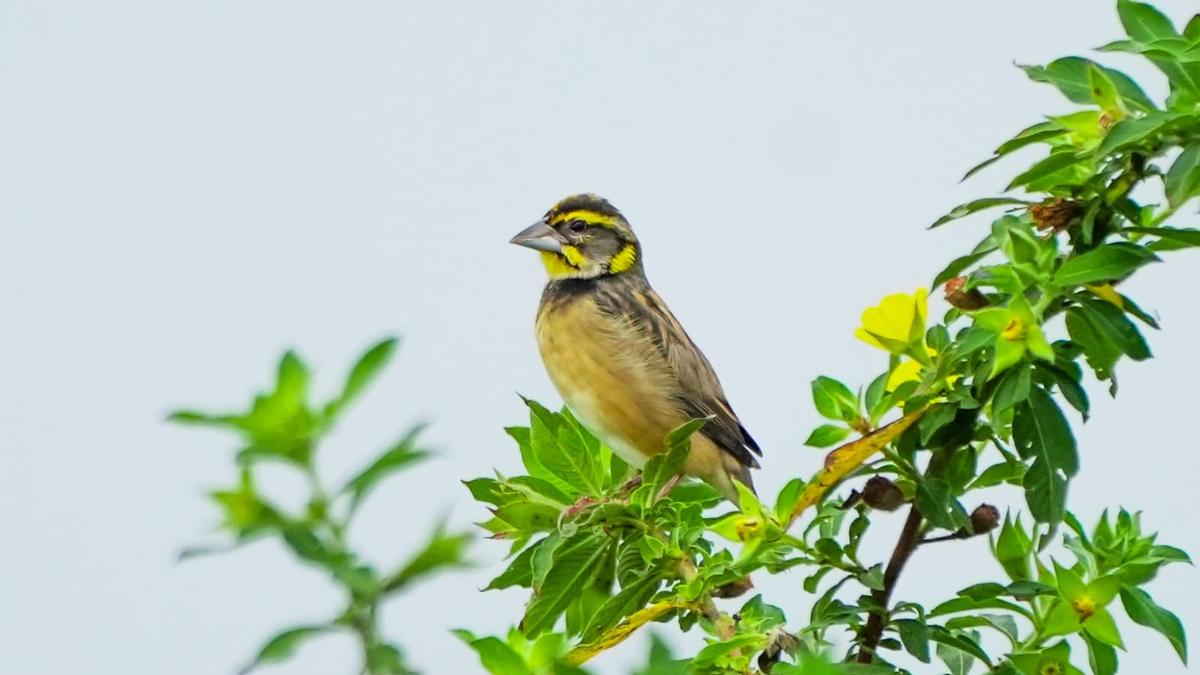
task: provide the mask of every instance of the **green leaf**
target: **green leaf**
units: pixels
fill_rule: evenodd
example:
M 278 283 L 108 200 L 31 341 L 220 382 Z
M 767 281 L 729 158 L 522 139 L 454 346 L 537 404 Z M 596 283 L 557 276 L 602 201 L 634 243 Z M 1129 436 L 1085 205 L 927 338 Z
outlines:
M 962 507 L 953 496 L 950 486 L 946 481 L 939 479 L 928 479 L 918 483 L 914 500 L 915 505 L 930 523 L 938 527 L 952 531 L 964 526 L 969 522 L 969 518 Z
M 366 653 L 366 670 L 373 675 L 414 675 L 413 671 L 405 665 L 402 654 L 398 648 L 390 644 L 382 643 L 370 646 Z
M 399 341 L 394 337 L 388 337 L 375 344 L 364 353 L 353 366 L 340 396 L 331 403 L 326 415 L 336 414 L 365 390 L 387 364 L 394 354 Z
M 858 398 L 846 385 L 832 378 L 820 376 L 812 381 L 811 385 L 814 404 L 818 412 L 824 417 L 828 419 L 852 422 L 858 420 Z
M 629 615 L 643 608 L 659 589 L 663 579 L 655 573 L 648 573 L 633 581 L 607 600 L 599 609 L 590 616 L 588 624 L 582 632 L 585 640 L 591 640 L 601 632 L 610 628 Z
M 426 543 L 387 583 L 386 590 L 390 592 L 400 589 L 418 579 L 448 568 L 463 567 L 467 565 L 464 554 L 472 539 L 467 533 L 447 534 L 443 524 L 436 527 Z
M 1106 609 L 1098 609 L 1083 624 L 1087 634 L 1106 644 L 1123 649 L 1123 642 L 1116 624 L 1110 612 Z
M 974 613 L 981 609 L 994 609 L 1013 612 L 1019 614 L 1023 611 L 1021 607 L 1012 602 L 996 598 L 988 598 L 977 600 L 965 597 L 957 597 L 939 604 L 929 611 L 928 616 L 932 618 L 960 612 L 970 612 Z
M 1120 596 L 1126 612 L 1135 623 L 1152 629 L 1167 638 L 1183 663 L 1187 664 L 1187 648 L 1186 635 L 1182 623 L 1176 615 L 1156 604 L 1149 594 L 1138 588 L 1125 587 L 1121 589 Z
M 931 659 L 929 647 L 929 632 L 924 622 L 910 619 L 902 619 L 894 622 L 905 650 L 923 663 L 929 663 Z
M 940 640 L 936 648 L 937 657 L 945 663 L 951 675 L 967 675 L 971 670 L 974 660 L 971 654 L 955 645 L 949 644 Z
M 251 662 L 238 671 L 243 675 L 252 671 L 263 665 L 278 663 L 285 661 L 291 657 L 303 642 L 311 638 L 333 630 L 333 627 L 327 624 L 294 627 L 283 631 L 275 635 L 265 642 Z
M 604 488 L 604 479 L 599 474 L 596 458 L 580 451 L 582 444 L 578 430 L 569 427 L 562 416 L 554 413 L 532 400 L 525 400 L 531 411 L 530 445 L 534 456 L 547 473 L 541 477 L 552 482 L 555 486 L 575 494 L 583 494 L 591 496 L 602 496 Z
M 1030 577 L 1028 557 L 1032 549 L 1032 542 L 1023 527 L 1019 519 L 1011 519 L 1006 516 L 1005 521 L 996 540 L 994 551 L 995 556 L 1005 570 L 1009 577 L 1015 581 L 1026 580 Z
M 1179 36 L 1171 22 L 1168 18 L 1151 5 L 1124 0 L 1118 0 L 1117 9 L 1122 24 L 1126 32 L 1133 40 L 1143 43 L 1149 43 L 1161 39 Z
M 759 649 L 765 644 L 767 637 L 761 634 L 739 634 L 727 640 L 711 643 L 704 647 L 692 660 L 692 665 L 699 668 L 716 665 L 718 660 L 736 650 L 743 650 L 754 651 Z
M 1089 77 L 1090 67 L 1096 67 L 1112 81 L 1126 106 L 1133 110 L 1148 112 L 1155 110 L 1156 106 L 1133 79 L 1119 71 L 1102 66 L 1090 60 L 1079 57 L 1064 57 L 1044 66 L 1020 66 L 1033 81 L 1048 83 L 1056 87 L 1071 101 L 1080 104 L 1089 104 L 1093 103 Z
M 1054 280 L 1057 285 L 1064 288 L 1113 280 L 1121 279 L 1143 266 L 1159 259 L 1151 251 L 1139 246 L 1121 243 L 1105 245 L 1066 260 L 1054 275 Z
M 241 540 L 265 531 L 273 530 L 282 526 L 284 520 L 276 508 L 266 501 L 257 493 L 252 474 L 249 470 L 242 470 L 239 484 L 232 490 L 216 490 L 209 493 L 210 498 L 218 504 L 224 515 L 222 526 L 234 532 Z
M 213 414 L 192 410 L 179 410 L 171 412 L 166 419 L 170 422 L 189 425 L 219 427 L 239 429 L 241 417 L 233 414 Z
M 495 577 L 483 590 L 497 590 L 516 586 L 528 588 L 533 584 L 531 560 L 543 540 L 524 549 L 499 576 Z
M 1175 113 L 1152 113 L 1143 117 L 1123 120 L 1118 122 L 1111 127 L 1096 152 L 1097 157 L 1106 157 L 1117 151 L 1136 146 L 1149 139 L 1155 139 L 1172 124 L 1185 116 Z
M 1193 45 L 1200 44 L 1200 14 L 1199 14 L 1192 17 L 1187 23 L 1183 32 L 1183 37 L 1192 43 Z
M 1089 663 L 1093 675 L 1115 675 L 1118 667 L 1117 656 L 1115 648 L 1085 633 L 1083 637 L 1088 649 Z
M 1119 96 L 1113 81 L 1094 64 L 1089 66 L 1088 75 L 1092 101 L 1103 110 L 1110 113 L 1120 113 L 1122 108 L 1119 102 Z
M 562 545 L 555 553 L 552 564 L 541 586 L 540 591 L 529 604 L 521 623 L 521 630 L 527 637 L 534 637 L 553 628 L 555 621 L 584 588 L 594 581 L 604 562 L 612 552 L 612 539 L 605 534 L 586 533 L 577 536 Z
M 1067 150 L 1053 153 L 1036 163 L 1013 179 L 1004 190 L 1012 190 L 1018 187 L 1027 185 L 1045 177 L 1057 174 L 1061 171 L 1089 160 L 1087 156 L 1079 154 L 1072 150 Z
M 430 453 L 415 446 L 417 437 L 423 430 L 424 426 L 417 426 L 410 430 L 400 439 L 378 457 L 367 467 L 347 482 L 338 493 L 350 495 L 349 512 L 353 513 L 364 498 L 382 479 L 429 457 Z
M 780 491 L 775 503 L 775 513 L 777 520 L 784 523 L 791 513 L 801 495 L 806 484 L 804 480 L 800 478 L 793 478 L 787 482 Z
M 667 451 L 656 455 L 646 462 L 643 472 L 643 493 L 649 501 L 647 505 L 656 499 L 661 489 L 673 478 L 682 472 L 691 447 L 690 440 L 710 419 L 693 419 L 668 432 L 664 440 Z
M 1029 399 L 1016 407 L 1013 423 L 1013 440 L 1021 457 L 1034 460 L 1025 476 L 1026 499 L 1032 515 L 1041 522 L 1054 523 L 1060 522 L 1064 515 L 1067 479 L 1078 471 L 1078 459 L 1075 442 L 1068 423 L 1050 395 L 1039 386 L 1031 390 Z
M 1042 387 L 1033 387 L 1027 400 L 1018 406 L 1013 425 L 1014 442 L 1020 456 L 1026 459 L 1042 459 L 1069 476 L 1074 476 L 1078 469 L 1078 460 L 1075 441 L 1069 425 L 1053 398 Z
M 919 440 L 922 447 L 927 447 L 930 441 L 938 431 L 954 421 L 958 413 L 958 406 L 948 403 L 934 405 L 918 422 Z
M 934 287 L 940 286 L 988 256 L 996 250 L 995 245 L 985 250 L 958 257 L 945 267 L 942 271 L 937 274 L 932 283 Z
M 1052 143 L 1051 139 L 1066 135 L 1069 130 L 1052 121 L 1048 121 L 1035 124 L 1023 130 L 1011 139 L 1000 145 L 994 152 L 992 156 L 969 169 L 961 180 L 964 181 L 1008 154 L 1016 150 L 1038 142 Z
M 978 199 L 955 207 L 946 214 L 938 218 L 928 229 L 933 229 L 976 212 L 1004 205 L 1029 205 L 1031 202 L 1009 197 L 992 197 Z
M 1136 326 L 1121 309 L 1105 301 L 1091 298 L 1079 298 L 1077 306 L 1070 308 L 1069 313 L 1077 313 L 1090 324 L 1095 333 L 1113 345 L 1123 353 L 1136 361 L 1148 359 L 1152 354 L 1144 338 Z
M 1126 231 L 1156 236 L 1164 240 L 1182 244 L 1182 248 L 1191 247 L 1200 247 L 1200 229 L 1188 228 L 1158 227 L 1132 227 L 1126 229 Z
M 525 663 L 523 658 L 511 647 L 506 643 L 498 638 L 490 636 L 481 638 L 477 638 L 469 632 L 464 630 L 454 630 L 453 633 L 472 648 L 478 655 L 483 666 L 487 672 L 493 675 L 532 675 L 532 671 Z
M 1200 62 L 1175 50 L 1162 47 L 1167 41 L 1160 41 L 1152 45 L 1139 45 L 1137 51 L 1147 58 L 1161 71 L 1166 75 L 1171 85 L 1172 93 L 1167 102 L 1171 110 L 1192 111 L 1196 106 L 1196 97 L 1200 92 Z
M 1063 369 L 1040 362 L 1037 367 L 1040 372 L 1047 374 L 1053 379 L 1064 399 L 1082 415 L 1085 422 L 1088 418 L 1090 405 L 1088 396 L 1078 379 Z
M 1085 317 L 1082 313 L 1069 310 L 1066 315 L 1065 324 L 1072 342 L 1080 346 L 1083 350 L 1088 363 L 1095 372 L 1097 378 L 1103 380 L 1112 378 L 1112 369 L 1122 353 L 1112 342 L 1100 334 Z
M 992 409 L 996 415 L 1026 400 L 1030 394 L 1032 379 L 1032 368 L 1026 365 L 1014 368 L 1007 372 L 997 388 L 992 401 Z
M 634 675 L 692 675 L 692 671 L 687 660 L 675 659 L 665 641 L 656 633 L 651 633 L 650 637 L 651 643 L 648 664 L 638 672 Z
M 328 542 L 313 529 L 314 524 L 298 523 L 290 523 L 282 529 L 282 535 L 285 542 L 294 553 L 301 559 L 329 568 L 338 562 L 338 555 Z
M 1193 197 L 1200 193 L 1200 143 L 1193 143 L 1186 148 L 1173 163 L 1166 176 L 1165 181 L 1166 194 L 1169 202 L 1173 207 L 1178 207 Z
M 821 448 L 829 447 L 835 445 L 845 439 L 849 435 L 850 430 L 842 426 L 831 424 L 823 424 L 813 430 L 807 439 L 805 440 L 804 445 L 812 447 Z

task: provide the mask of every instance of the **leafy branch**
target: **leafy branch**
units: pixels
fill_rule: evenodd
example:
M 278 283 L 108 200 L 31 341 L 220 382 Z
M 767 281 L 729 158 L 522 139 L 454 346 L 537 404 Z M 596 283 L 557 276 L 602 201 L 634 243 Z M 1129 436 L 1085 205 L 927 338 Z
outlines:
M 243 442 L 236 456 L 239 477 L 234 488 L 211 491 L 210 496 L 225 516 L 221 527 L 233 537 L 230 544 L 184 550 L 180 558 L 230 550 L 264 538 L 277 538 L 302 562 L 325 571 L 344 591 L 347 601 L 342 611 L 329 620 L 288 628 L 267 640 L 242 672 L 290 658 L 303 643 L 312 638 L 345 630 L 357 636 L 362 652 L 362 673 L 369 675 L 394 675 L 412 673 L 399 646 L 383 638 L 377 617 L 380 605 L 411 585 L 443 569 L 462 566 L 470 536 L 437 526 L 421 550 L 387 572 L 368 562 L 350 548 L 346 535 L 364 499 L 386 478 L 431 456 L 418 442 L 421 426 L 412 428 L 333 492 L 319 474 L 315 462 L 319 444 L 349 406 L 361 395 L 394 354 L 398 340 L 386 338 L 366 351 L 355 363 L 338 395 L 321 406 L 309 405 L 311 371 L 297 355 L 289 351 L 280 360 L 273 389 L 256 397 L 245 412 L 216 414 L 185 410 L 172 413 L 170 421 L 231 431 Z M 296 470 L 307 482 L 310 494 L 301 513 L 289 513 L 266 496 L 255 480 L 257 466 L 267 462 L 281 463 Z
M 699 420 L 671 433 L 634 488 L 631 471 L 570 415 L 529 401 L 529 426 L 510 428 L 528 475 L 468 480 L 471 495 L 492 509 L 483 529 L 510 544 L 511 562 L 488 588 L 522 587 L 532 591 L 522 620 L 506 639 L 469 640 L 490 672 L 511 675 L 569 672 L 651 622 L 673 622 L 683 631 L 699 626 L 708 644 L 688 660 L 658 658 L 646 672 L 744 673 L 904 673 L 892 652 L 928 664 L 936 653 L 953 675 L 968 673 L 977 662 L 992 672 L 1031 675 L 1075 672 L 1073 646 L 1096 675 L 1115 673 L 1123 641 L 1110 607 L 1118 596 L 1131 622 L 1159 631 L 1184 660 L 1187 644 L 1179 621 L 1144 589 L 1162 566 L 1189 558 L 1142 531 L 1139 517 L 1121 509 L 1115 523 L 1105 514 L 1090 531 L 1068 509 L 1068 486 L 1082 463 L 1064 402 L 1085 421 L 1091 413 L 1086 372 L 1115 392 L 1117 364 L 1152 357 L 1141 327 L 1159 328 L 1156 318 L 1123 292 L 1128 279 L 1175 250 L 1200 246 L 1200 231 L 1175 224 L 1184 205 L 1200 194 L 1200 16 L 1180 31 L 1153 6 L 1122 0 L 1116 6 L 1128 37 L 1102 49 L 1145 57 L 1166 76 L 1172 94 L 1161 104 L 1121 71 L 1078 56 L 1023 68 L 1032 80 L 1054 86 L 1081 109 L 1030 125 L 967 174 L 971 176 L 1022 148 L 1045 147 L 1048 153 L 1012 179 L 1008 188 L 1026 196 L 989 196 L 961 205 L 933 223 L 936 228 L 987 210 L 1003 209 L 979 243 L 936 273 L 932 285 L 944 287 L 947 309 L 937 321 L 930 317 L 928 290 L 893 294 L 863 313 L 858 339 L 886 353 L 886 369 L 857 391 L 829 376 L 813 380 L 813 401 L 825 422 L 812 431 L 805 444 L 833 450 L 814 477 L 789 481 L 770 506 L 745 489 L 734 511 L 704 484 L 673 484 Z M 1006 582 L 983 581 L 930 608 L 893 597 L 901 572 L 920 547 L 959 541 L 983 542 L 985 533 Z M 805 567 L 803 590 L 817 597 L 807 620 L 789 624 L 782 609 L 755 595 L 735 611 L 721 611 L 720 603 L 751 590 L 751 574 L 772 574 Z M 871 564 L 858 554 L 875 512 L 906 506 L 908 513 L 889 560 Z M 980 502 L 970 511 L 962 503 L 982 490 L 1020 490 L 1028 511 L 1025 519 Z M 1011 648 L 995 655 L 984 649 L 982 631 L 1000 635 Z M 829 653 L 837 632 L 850 638 L 851 648 L 841 656 Z M 830 499 L 832 489 L 852 485 L 849 495 Z M 548 645 L 536 660 L 526 642 Z M 1161 203 L 1143 202 L 1141 194 L 1163 194 Z

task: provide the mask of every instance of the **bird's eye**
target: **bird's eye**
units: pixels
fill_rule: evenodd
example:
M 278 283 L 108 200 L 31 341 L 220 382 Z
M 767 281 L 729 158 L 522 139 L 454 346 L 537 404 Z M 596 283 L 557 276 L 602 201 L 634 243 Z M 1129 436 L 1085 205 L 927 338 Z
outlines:
M 571 231 L 576 232 L 581 232 L 587 229 L 587 223 L 582 220 L 575 220 L 570 222 L 568 226 Z

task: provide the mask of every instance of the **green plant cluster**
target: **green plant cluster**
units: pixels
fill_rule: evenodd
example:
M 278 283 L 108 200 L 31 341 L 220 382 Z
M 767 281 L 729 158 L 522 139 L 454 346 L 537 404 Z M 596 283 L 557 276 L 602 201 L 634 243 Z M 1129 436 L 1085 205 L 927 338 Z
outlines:
M 1129 75 L 1075 56 L 1024 69 L 1031 79 L 1052 85 L 1082 108 L 1024 128 L 968 176 L 1023 146 L 1044 145 L 1049 152 L 1009 183 L 1029 197 L 988 197 L 962 205 L 934 223 L 935 227 L 986 209 L 1003 208 L 979 244 L 934 276 L 951 307 L 938 322 L 929 320 L 925 291 L 890 296 L 864 314 L 858 337 L 887 354 L 887 368 L 858 392 L 831 377 L 813 381 L 814 404 L 827 422 L 812 432 L 807 444 L 825 448 L 855 438 L 832 452 L 816 477 L 790 481 L 770 504 L 744 488 L 735 510 L 704 485 L 673 482 L 702 419 L 673 431 L 640 480 L 570 415 L 530 402 L 530 425 L 508 430 L 519 448 L 527 475 L 475 479 L 466 486 L 493 514 L 482 526 L 495 538 L 510 542 L 511 561 L 488 588 L 529 588 L 524 615 L 507 638 L 463 635 L 489 671 L 501 675 L 579 672 L 587 661 L 653 621 L 704 631 L 707 646 L 687 659 L 660 659 L 647 673 L 896 673 L 899 652 L 926 664 L 938 657 L 953 675 L 983 670 L 1007 674 L 1115 673 L 1123 641 L 1114 610 L 1119 604 L 1128 620 L 1161 633 L 1186 661 L 1186 642 L 1180 621 L 1145 589 L 1162 566 L 1189 558 L 1142 531 L 1138 516 L 1123 510 L 1088 529 L 1068 509 L 1068 486 L 1081 464 L 1066 405 L 1085 422 L 1091 410 L 1084 375 L 1089 372 L 1115 395 L 1117 363 L 1151 357 L 1143 330 L 1158 327 L 1154 317 L 1121 291 L 1126 280 L 1170 251 L 1200 246 L 1200 231 L 1171 224 L 1178 211 L 1200 193 L 1200 15 L 1180 32 L 1153 6 L 1121 0 L 1117 8 L 1128 37 L 1102 49 L 1144 56 L 1167 77 L 1171 94 L 1156 103 Z M 932 608 L 891 597 L 896 580 L 916 548 L 990 539 L 998 580 L 975 584 Z M 803 590 L 817 597 L 809 616 L 786 618 L 784 611 L 755 594 L 732 611 L 719 608 L 725 599 L 749 593 L 752 575 L 775 573 L 804 568 Z M 909 509 L 889 561 L 863 560 L 859 550 L 876 510 Z M 992 506 L 970 502 L 977 490 L 1008 486 L 1023 493 L 1028 516 L 1002 515 Z M 995 633 L 1008 647 L 988 651 L 982 632 Z M 830 489 L 845 479 L 854 489 L 830 499 Z M 1144 193 L 1165 195 L 1161 203 L 1142 201 Z
M 1116 6 L 1127 36 L 1101 50 L 1145 58 L 1166 77 L 1171 94 L 1159 103 L 1121 71 L 1075 56 L 1023 69 L 1031 79 L 1057 87 L 1079 109 L 1033 124 L 1002 145 L 968 177 L 1022 148 L 1045 147 L 1047 154 L 1013 179 L 1005 193 L 965 203 L 932 224 L 935 228 L 989 209 L 1003 209 L 980 242 L 934 276 L 951 309 L 931 321 L 926 289 L 890 295 L 865 312 L 856 336 L 886 354 L 880 374 L 857 389 L 826 375 L 812 381 L 813 406 L 824 421 L 808 436 L 808 446 L 833 449 L 813 477 L 791 479 L 772 500 L 743 488 L 735 507 L 706 485 L 679 479 L 693 437 L 708 421 L 694 419 L 664 437 L 663 450 L 639 472 L 624 463 L 571 415 L 528 400 L 529 425 L 507 429 L 519 450 L 525 475 L 483 477 L 464 481 L 472 497 L 492 514 L 480 526 L 508 547 L 509 560 L 485 590 L 526 589 L 525 611 L 503 636 L 454 631 L 495 675 L 582 675 L 592 658 L 651 626 L 703 633 L 704 645 L 696 654 L 674 655 L 657 635 L 639 675 L 724 674 L 822 675 L 930 672 L 1047 675 L 1117 673 L 1125 622 L 1155 630 L 1186 663 L 1184 626 L 1146 590 L 1164 565 L 1190 562 L 1187 554 L 1144 531 L 1138 514 L 1119 509 L 1087 527 L 1068 509 L 1068 488 L 1081 462 L 1070 418 L 1090 415 L 1088 378 L 1117 393 L 1117 365 L 1152 357 L 1143 331 L 1158 328 L 1155 318 L 1125 293 L 1125 281 L 1175 250 L 1200 247 L 1200 230 L 1179 226 L 1178 212 L 1200 194 L 1200 15 L 1179 30 L 1153 6 L 1122 0 Z M 233 540 L 222 547 L 185 551 L 185 557 L 275 538 L 302 562 L 326 572 L 345 592 L 345 605 L 326 620 L 289 628 L 267 641 L 246 668 L 285 660 L 307 639 L 339 631 L 358 636 L 364 674 L 412 673 L 399 646 L 382 636 L 377 615 L 382 602 L 436 571 L 462 565 L 468 536 L 437 527 L 423 548 L 396 566 L 375 565 L 350 548 L 346 534 L 360 505 L 382 479 L 425 458 L 415 427 L 359 472 L 335 483 L 320 477 L 315 460 L 319 443 L 395 352 L 396 341 L 386 339 L 362 355 L 337 396 L 320 406 L 310 403 L 310 371 L 295 354 L 283 355 L 274 387 L 237 414 L 177 412 L 174 421 L 233 431 L 241 440 L 234 486 L 210 493 Z M 917 548 L 940 550 L 986 543 L 997 565 L 981 581 L 929 606 L 893 597 L 896 582 Z M 295 468 L 308 482 L 310 495 L 298 513 L 279 506 L 255 481 L 266 461 Z M 790 570 L 799 576 L 810 610 L 802 616 L 755 593 L 753 579 Z M 871 529 L 878 511 L 907 511 L 888 560 L 865 559 L 863 540 L 892 534 Z M 980 500 L 984 489 L 1013 491 L 1026 512 L 1005 514 Z
M 171 421 L 231 431 L 242 440 L 236 458 L 239 477 L 231 488 L 211 491 L 210 497 L 223 513 L 222 528 L 232 536 L 232 542 L 220 546 L 185 550 L 181 557 L 228 551 L 260 539 L 278 539 L 300 561 L 326 572 L 345 591 L 346 606 L 328 620 L 290 627 L 269 638 L 241 672 L 289 659 L 301 645 L 312 638 L 338 632 L 353 633 L 362 647 L 362 671 L 371 675 L 404 675 L 412 672 L 399 646 L 382 635 L 378 619 L 379 606 L 411 585 L 441 570 L 461 566 L 471 538 L 467 533 L 451 533 L 439 524 L 419 551 L 397 566 L 381 567 L 371 563 L 350 548 L 346 534 L 364 500 L 384 478 L 413 466 L 430 455 L 417 442 L 421 427 L 412 428 L 358 472 L 342 481 L 336 490 L 329 490 L 317 471 L 316 458 L 319 445 L 348 407 L 358 398 L 391 358 L 397 347 L 396 339 L 386 339 L 369 348 L 353 366 L 340 392 L 323 406 L 310 404 L 311 371 L 299 357 L 290 351 L 280 359 L 273 389 L 254 398 L 246 412 L 214 414 L 186 410 L 172 413 Z M 267 462 L 280 463 L 296 470 L 307 480 L 309 494 L 302 512 L 290 513 L 272 501 L 256 484 L 256 468 Z

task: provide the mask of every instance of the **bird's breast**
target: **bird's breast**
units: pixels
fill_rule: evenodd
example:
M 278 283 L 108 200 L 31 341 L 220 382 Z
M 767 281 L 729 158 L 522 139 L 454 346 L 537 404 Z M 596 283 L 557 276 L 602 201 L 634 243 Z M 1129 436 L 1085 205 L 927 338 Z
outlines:
M 639 467 L 649 455 L 662 451 L 664 435 L 686 419 L 672 398 L 673 375 L 665 368 L 651 341 L 626 320 L 603 313 L 591 296 L 583 295 L 544 305 L 539 312 L 536 328 L 538 346 L 549 376 L 562 397 L 578 418 L 626 461 Z

